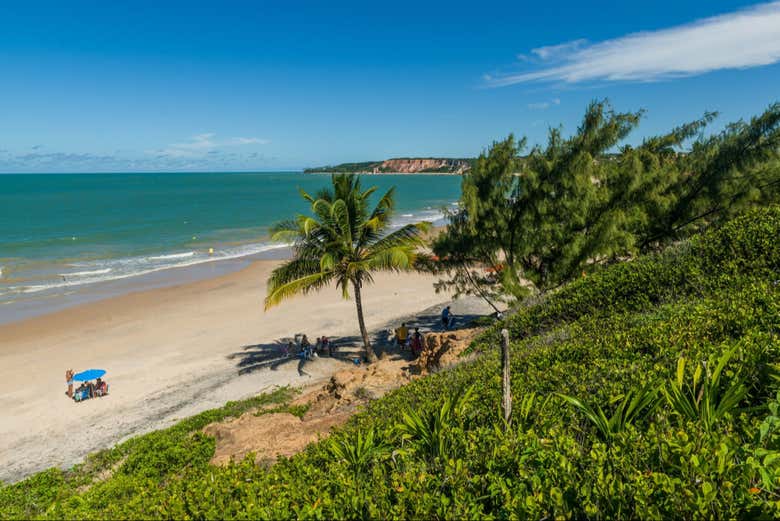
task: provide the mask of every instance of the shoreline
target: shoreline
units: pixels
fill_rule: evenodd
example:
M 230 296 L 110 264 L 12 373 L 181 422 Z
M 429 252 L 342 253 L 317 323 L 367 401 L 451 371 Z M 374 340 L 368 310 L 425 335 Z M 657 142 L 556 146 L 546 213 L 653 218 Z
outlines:
M 296 359 L 281 359 L 280 344 L 296 333 L 306 333 L 313 339 L 323 333 L 345 345 L 355 344 L 358 337 L 354 301 L 344 301 L 333 287 L 317 293 L 294 298 L 264 313 L 262 307 L 267 276 L 280 260 L 257 260 L 237 271 L 166 287 L 136 291 L 0 326 L 0 399 L 5 404 L 0 415 L 0 481 L 16 481 L 51 466 L 66 468 L 82 460 L 87 454 L 141 433 L 163 428 L 184 417 L 282 385 L 303 386 L 322 382 L 349 362 L 327 358 L 319 359 L 300 374 Z M 436 294 L 432 286 L 435 276 L 416 274 L 379 274 L 363 294 L 367 325 L 377 339 L 399 317 L 437 307 L 450 300 L 448 295 Z M 64 369 L 82 370 L 93 367 L 106 369 L 111 391 L 109 396 L 77 404 L 65 397 Z
M 290 247 L 282 245 L 278 248 L 233 258 L 215 259 L 184 266 L 172 266 L 146 273 L 110 280 L 74 285 L 72 290 L 64 294 L 59 294 L 20 301 L 14 301 L 0 305 L 0 310 L 4 312 L 0 318 L 0 327 L 22 321 L 58 312 L 82 305 L 118 297 L 136 292 L 165 288 L 216 277 L 239 271 L 258 261 L 289 259 Z

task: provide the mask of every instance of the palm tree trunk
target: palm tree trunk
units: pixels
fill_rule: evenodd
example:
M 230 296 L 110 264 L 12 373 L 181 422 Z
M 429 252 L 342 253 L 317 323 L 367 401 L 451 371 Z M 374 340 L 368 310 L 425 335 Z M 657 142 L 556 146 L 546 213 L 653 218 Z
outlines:
M 366 359 L 371 363 L 375 362 L 377 358 L 371 346 L 367 330 L 365 325 L 362 306 L 361 287 L 360 281 L 353 281 L 358 320 L 361 334 L 363 340 Z

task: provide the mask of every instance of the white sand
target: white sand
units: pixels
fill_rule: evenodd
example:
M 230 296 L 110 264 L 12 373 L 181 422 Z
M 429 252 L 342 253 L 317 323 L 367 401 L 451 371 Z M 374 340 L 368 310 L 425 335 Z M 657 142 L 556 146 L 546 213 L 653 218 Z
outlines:
M 239 376 L 240 365 L 252 352 L 263 361 L 277 358 L 278 348 L 272 345 L 278 339 L 305 331 L 312 339 L 324 333 L 332 337 L 358 334 L 354 301 L 343 301 L 335 288 L 290 300 L 268 312 L 262 312 L 266 277 L 277 261 L 260 261 L 239 272 L 207 280 L 166 288 L 139 292 L 81 306 L 0 327 L 0 481 L 14 481 L 51 466 L 68 467 L 82 460 L 87 453 L 112 445 L 131 436 L 170 425 L 178 419 L 281 385 L 302 385 L 324 380 L 345 362 L 323 358 L 306 365 L 305 371 L 312 376 L 300 375 L 295 359 L 273 368 L 262 368 Z M 364 289 L 364 307 L 368 328 L 378 328 L 394 317 L 405 316 L 449 300 L 446 295 L 436 295 L 432 287 L 435 277 L 417 274 L 395 275 L 376 275 L 374 284 Z M 90 368 L 107 368 L 110 396 L 77 404 L 65 396 L 65 369 L 80 371 Z

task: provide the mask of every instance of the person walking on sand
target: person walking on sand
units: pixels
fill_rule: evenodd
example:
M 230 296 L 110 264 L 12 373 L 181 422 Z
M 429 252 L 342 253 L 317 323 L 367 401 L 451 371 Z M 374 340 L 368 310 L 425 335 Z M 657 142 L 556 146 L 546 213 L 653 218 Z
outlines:
M 400 327 L 395 330 L 397 343 L 400 349 L 404 349 L 406 345 L 409 333 L 409 331 L 405 323 L 402 323 Z

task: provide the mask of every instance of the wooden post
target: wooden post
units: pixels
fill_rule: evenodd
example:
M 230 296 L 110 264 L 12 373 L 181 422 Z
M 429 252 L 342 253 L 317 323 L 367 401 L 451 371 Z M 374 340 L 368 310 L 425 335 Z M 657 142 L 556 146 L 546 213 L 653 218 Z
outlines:
M 502 402 L 505 424 L 508 427 L 511 415 L 512 404 L 511 395 L 510 364 L 509 341 L 509 333 L 507 329 L 502 329 L 501 333 L 502 339 L 502 376 L 503 374 L 502 387 L 503 395 Z

